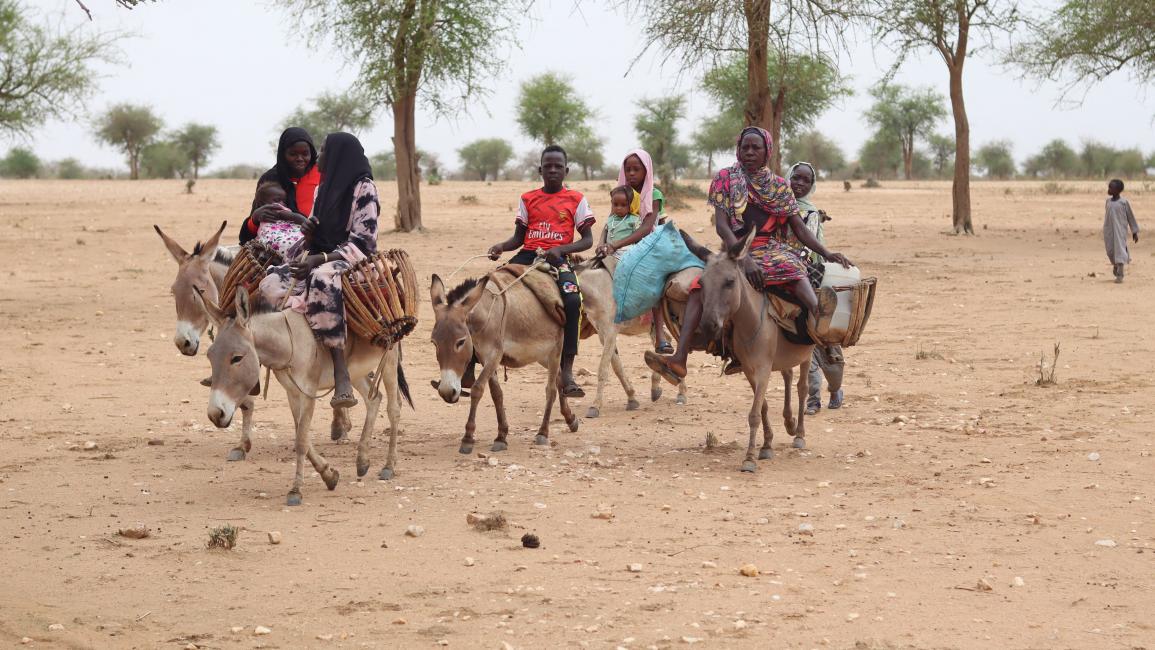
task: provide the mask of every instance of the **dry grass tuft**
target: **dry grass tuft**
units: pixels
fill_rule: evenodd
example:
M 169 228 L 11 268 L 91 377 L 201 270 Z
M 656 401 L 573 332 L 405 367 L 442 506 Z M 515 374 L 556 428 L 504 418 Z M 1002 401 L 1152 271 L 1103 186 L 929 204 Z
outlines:
M 210 549 L 215 548 L 219 548 L 227 550 L 233 549 L 236 544 L 240 529 L 230 524 L 211 529 L 208 542 L 206 546 Z

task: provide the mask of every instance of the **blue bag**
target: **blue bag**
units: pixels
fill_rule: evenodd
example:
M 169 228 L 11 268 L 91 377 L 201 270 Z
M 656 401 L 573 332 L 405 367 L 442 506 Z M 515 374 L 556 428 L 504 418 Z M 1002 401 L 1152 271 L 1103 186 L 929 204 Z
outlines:
M 615 322 L 621 323 L 640 316 L 659 303 L 668 276 L 684 269 L 692 267 L 703 268 L 705 264 L 688 249 L 676 227 L 671 221 L 655 227 L 653 232 L 627 249 L 618 263 L 614 273 L 614 297 L 616 304 Z

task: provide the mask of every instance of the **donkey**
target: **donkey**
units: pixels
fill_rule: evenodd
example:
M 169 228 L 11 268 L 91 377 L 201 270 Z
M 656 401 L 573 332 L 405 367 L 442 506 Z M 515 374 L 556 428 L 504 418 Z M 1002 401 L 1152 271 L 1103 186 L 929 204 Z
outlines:
M 209 319 L 197 294 L 199 290 L 207 301 L 218 303 L 220 288 L 226 273 L 240 247 L 219 247 L 219 239 L 227 224 L 226 220 L 205 243 L 197 242 L 191 254 L 187 252 L 155 224 L 154 228 L 178 266 L 177 274 L 171 288 L 176 307 L 177 321 L 174 343 L 185 356 L 195 356 L 199 349 L 200 338 L 209 327 Z M 228 452 L 227 461 L 242 461 L 251 449 L 252 415 L 256 404 L 250 396 L 237 405 L 242 410 L 242 432 L 239 444 Z M 331 439 L 342 440 L 352 426 L 346 409 L 334 407 L 331 428 Z
M 220 331 L 207 353 L 213 370 L 207 413 L 209 420 L 220 429 L 229 426 L 238 405 L 257 389 L 261 364 L 269 365 L 286 391 L 295 424 L 296 473 L 286 502 L 291 506 L 300 505 L 304 463 L 307 457 L 330 491 L 336 488 L 340 474 L 311 445 L 309 431 L 317 390 L 333 387 L 331 356 L 321 348 L 304 317 L 293 310 L 253 313 L 246 291 L 238 291 L 235 302 L 237 316 L 229 317 L 213 302 L 203 301 L 204 310 Z M 390 438 L 386 464 L 377 476 L 383 481 L 395 476 L 396 450 L 402 396 L 412 406 L 412 401 L 400 362 L 400 345 L 394 346 L 384 353 L 365 339 L 350 332 L 346 348 L 350 376 L 355 390 L 366 400 L 367 412 L 358 445 L 356 465 L 358 478 L 364 476 L 369 468 L 368 454 L 373 426 L 379 411 L 382 395 L 375 387 L 375 373 L 380 362 L 381 381 L 384 385 L 390 429 Z
M 699 329 L 707 340 L 715 340 L 721 337 L 727 322 L 733 323 L 733 350 L 742 363 L 742 370 L 753 391 L 753 400 L 748 414 L 749 438 L 746 456 L 741 468 L 742 472 L 754 472 L 757 468 L 754 452 L 759 421 L 763 430 L 763 444 L 756 457 L 760 460 L 773 458 L 772 435 L 765 395 L 772 372 L 781 371 L 785 385 L 785 393 L 783 417 L 787 431 L 794 436 L 793 447 L 805 448 L 804 416 L 809 382 L 809 367 L 813 346 L 793 344 L 785 339 L 779 327 L 765 314 L 768 307 L 767 298 L 745 279 L 739 262 L 748 254 L 755 232 L 746 238 L 722 253 L 703 255 L 706 266 L 700 277 L 703 303 Z M 792 416 L 790 389 L 793 367 L 799 367 L 797 421 Z M 683 232 L 690 249 L 701 254 L 704 249 Z M 682 336 L 689 336 L 693 333 L 683 331 Z
M 621 334 L 633 336 L 651 334 L 651 327 L 638 318 L 621 324 L 615 322 L 616 305 L 613 294 L 613 277 L 607 269 L 600 266 L 594 267 L 583 264 L 577 271 L 583 299 L 583 309 L 594 325 L 602 345 L 602 353 L 598 369 L 596 394 L 593 404 L 588 408 L 587 417 L 596 418 L 600 416 L 605 388 L 611 366 L 627 395 L 627 411 L 636 410 L 639 406 L 632 383 L 624 370 L 616 348 L 617 337 Z M 662 395 L 661 376 L 651 372 L 651 401 L 657 401 Z M 678 385 L 677 405 L 686 404 L 686 385 L 683 379 Z
M 571 432 L 577 432 L 580 423 L 561 391 L 559 372 L 563 332 L 530 289 L 519 283 L 509 285 L 506 291 L 499 295 L 487 291 L 488 277 L 467 280 L 447 294 L 443 281 L 435 274 L 432 278 L 430 292 L 435 318 L 431 339 L 436 351 L 441 377 L 438 387 L 439 394 L 447 403 L 456 403 L 461 395 L 461 378 L 467 364 L 475 354 L 482 367 L 470 392 L 470 410 L 459 452 L 467 455 L 473 451 L 477 408 L 488 384 L 497 416 L 498 434 L 491 447 L 492 452 L 507 450 L 508 423 L 505 413 L 502 390 L 496 372 L 499 366 L 520 368 L 536 362 L 547 369 L 546 402 L 535 445 L 549 446 L 549 423 L 555 398 L 559 399 L 561 412 Z

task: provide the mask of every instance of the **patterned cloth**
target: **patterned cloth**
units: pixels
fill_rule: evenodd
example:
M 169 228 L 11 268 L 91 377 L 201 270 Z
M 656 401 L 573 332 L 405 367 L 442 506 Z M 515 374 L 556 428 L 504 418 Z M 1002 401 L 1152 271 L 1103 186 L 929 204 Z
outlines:
M 328 254 L 331 261 L 314 268 L 306 283 L 293 283 L 287 264 L 271 268 L 259 287 L 262 295 L 271 305 L 280 305 L 292 285 L 293 293 L 286 306 L 304 314 L 315 336 L 327 348 L 344 349 L 347 332 L 340 274 L 361 259 L 376 252 L 379 205 L 377 191 L 371 178 L 359 182 L 354 189 L 352 207 L 348 225 L 348 240 Z

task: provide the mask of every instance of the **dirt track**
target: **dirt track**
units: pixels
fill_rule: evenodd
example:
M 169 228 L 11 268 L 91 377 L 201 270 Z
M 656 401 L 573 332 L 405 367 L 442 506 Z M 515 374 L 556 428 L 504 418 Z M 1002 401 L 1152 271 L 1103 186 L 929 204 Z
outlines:
M 628 414 L 617 386 L 600 420 L 585 420 L 576 434 L 555 419 L 552 449 L 533 449 L 543 373 L 524 369 L 509 372 L 510 446 L 495 465 L 456 453 L 467 406 L 443 404 L 427 384 L 437 371 L 428 337 L 433 315 L 423 294 L 422 320 L 404 355 L 418 410 L 407 410 L 396 480 L 355 482 L 354 445 L 331 443 L 323 410 L 314 420 L 315 441 L 343 475 L 334 493 L 312 476 L 298 509 L 283 506 L 292 475 L 291 419 L 279 386 L 258 407 L 254 451 L 244 463 L 224 462 L 240 431 L 215 430 L 205 417 L 207 359 L 182 357 L 171 343 L 174 318 L 168 288 L 176 268 L 150 227 L 156 222 L 188 247 L 228 217 L 231 236 L 249 199 L 251 182 L 202 181 L 192 197 L 174 182 L 42 182 L 0 184 L 0 259 L 5 259 L 0 372 L 0 533 L 4 553 L 0 611 L 0 646 L 31 637 L 33 647 L 506 647 L 629 647 L 1131 648 L 1155 646 L 1155 461 L 1152 457 L 1152 255 L 1149 240 L 1137 245 L 1125 285 L 1113 285 L 1099 235 L 1103 197 L 1099 184 L 1076 184 L 1080 192 L 1046 196 L 1035 183 L 975 184 L 976 237 L 947 237 L 948 183 L 887 183 L 884 189 L 844 192 L 822 184 L 816 202 L 834 216 L 827 238 L 881 283 L 873 318 L 861 345 L 848 351 L 847 407 L 807 419 L 809 450 L 792 451 L 777 419 L 776 457 L 751 476 L 737 472 L 742 452 L 702 453 L 706 430 L 742 446 L 749 391 L 741 377 L 720 378 L 712 357 L 695 355 L 687 407 L 666 398 Z M 382 245 L 409 249 L 423 285 L 507 234 L 521 184 L 450 183 L 423 190 L 428 234 L 381 235 Z M 513 522 L 508 532 L 475 533 L 465 514 L 497 509 Z M 244 528 L 233 551 L 206 550 L 209 528 L 230 522 Z M 1036 388 L 1038 355 L 1061 345 L 1056 387 Z M 619 342 L 640 394 L 647 394 L 640 339 Z M 1141 226 L 1152 223 L 1154 192 L 1132 191 Z M 496 434 L 491 407 L 479 417 L 479 451 Z M 115 531 L 142 522 L 154 531 L 150 539 L 124 540 Z M 609 205 L 597 183 L 575 183 L 590 194 L 600 219 Z M 673 213 L 689 231 L 705 225 L 704 209 Z M 585 343 L 578 366 L 596 369 L 597 341 Z M 520 548 L 524 531 L 540 535 L 541 549 Z M 377 435 L 371 477 L 381 465 L 384 436 Z M 610 521 L 590 517 L 601 503 L 613 509 Z M 382 183 L 388 223 L 395 189 Z M 269 545 L 264 531 L 282 531 L 284 543 Z M 761 569 L 757 578 L 738 575 L 746 562 Z M 421 538 L 403 536 L 410 523 L 425 527 Z

